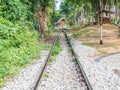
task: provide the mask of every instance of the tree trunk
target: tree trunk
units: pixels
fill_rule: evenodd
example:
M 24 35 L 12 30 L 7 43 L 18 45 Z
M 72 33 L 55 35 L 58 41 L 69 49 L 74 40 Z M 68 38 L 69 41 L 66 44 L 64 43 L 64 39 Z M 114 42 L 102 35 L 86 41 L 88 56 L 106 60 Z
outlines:
M 110 11 L 111 5 L 111 0 L 109 2 L 109 14 L 110 24 L 111 22 L 111 11 L 110 13 L 111 9 Z
M 99 1 L 97 1 L 95 2 L 96 6 L 96 13 L 95 11 L 96 15 L 95 18 L 95 22 L 98 23 L 99 22 L 99 18 L 100 6 Z
M 83 24 L 84 13 L 84 4 L 82 4 L 81 14 L 81 18 L 82 26 L 84 23 Z
M 89 9 L 87 5 L 86 7 L 86 11 L 85 9 L 86 13 L 87 24 L 89 24 L 88 19 L 88 14 L 89 10 L 87 9 Z
M 76 17 L 76 3 L 74 6 L 74 10 L 73 14 L 74 18 L 73 17 L 74 23 L 75 27 L 77 25 L 76 22 L 77 24 Z
M 44 6 L 40 5 L 40 7 L 37 13 L 37 23 L 39 24 L 38 31 L 42 39 L 44 36 L 45 24 L 46 24 L 45 21 L 46 17 L 46 13 L 45 8 Z
M 115 0 L 115 24 L 117 24 L 118 18 L 118 0 Z

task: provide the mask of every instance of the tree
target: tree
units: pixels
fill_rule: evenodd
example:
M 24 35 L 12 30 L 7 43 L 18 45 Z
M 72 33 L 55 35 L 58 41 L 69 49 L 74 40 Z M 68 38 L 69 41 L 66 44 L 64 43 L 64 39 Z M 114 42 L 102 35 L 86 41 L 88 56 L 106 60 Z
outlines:
M 114 1 L 115 5 L 115 24 L 117 24 L 118 20 L 118 0 L 116 0 Z
M 39 0 L 39 8 L 37 12 L 37 22 L 39 25 L 39 26 L 38 30 L 42 38 L 43 36 L 44 38 L 44 34 L 45 28 L 48 28 L 47 23 L 47 14 L 48 12 L 52 12 L 53 14 L 54 4 L 54 0 Z M 50 17 L 49 16 L 49 18 L 50 18 Z M 52 21 L 53 21 L 53 20 L 52 19 Z
M 113 5 L 114 1 L 116 4 L 116 10 L 118 6 L 118 2 L 120 2 L 120 0 L 69 0 L 65 0 L 65 3 L 67 1 L 67 3 L 71 3 L 70 4 L 68 8 L 70 8 L 70 6 L 73 6 L 74 8 L 72 12 L 71 13 L 73 12 L 74 13 L 73 18 L 74 16 L 74 23 L 76 19 L 76 14 L 77 16 L 80 10 L 81 12 L 80 11 L 81 15 L 79 15 L 81 18 L 81 20 L 82 22 L 84 17 L 88 19 L 88 17 L 93 16 L 95 16 L 95 19 L 97 23 L 99 20 L 99 15 L 101 11 L 102 13 L 102 10 L 105 10 L 106 5 L 109 5 L 109 16 L 111 19 L 111 15 L 110 10 Z M 117 18 L 117 9 L 116 11 L 116 20 Z M 77 9 L 78 8 L 80 9 Z

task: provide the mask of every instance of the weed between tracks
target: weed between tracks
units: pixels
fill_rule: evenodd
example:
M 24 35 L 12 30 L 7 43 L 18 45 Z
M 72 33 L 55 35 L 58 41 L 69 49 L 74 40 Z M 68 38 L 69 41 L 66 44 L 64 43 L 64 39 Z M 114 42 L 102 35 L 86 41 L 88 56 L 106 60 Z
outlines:
M 42 50 L 49 50 L 50 49 L 50 45 L 46 44 L 41 44 Z
M 44 72 L 43 75 L 44 80 L 46 78 L 48 78 L 48 73 Z
M 55 58 L 62 50 L 63 49 L 59 42 L 60 41 L 57 41 L 52 51 L 52 53 L 50 57 L 49 62 L 51 62 L 55 61 Z
M 72 61 L 75 62 L 76 61 L 76 57 L 73 55 L 72 51 L 72 47 L 71 48 L 68 44 L 68 51 L 71 52 Z M 72 43 L 70 44 L 72 45 Z

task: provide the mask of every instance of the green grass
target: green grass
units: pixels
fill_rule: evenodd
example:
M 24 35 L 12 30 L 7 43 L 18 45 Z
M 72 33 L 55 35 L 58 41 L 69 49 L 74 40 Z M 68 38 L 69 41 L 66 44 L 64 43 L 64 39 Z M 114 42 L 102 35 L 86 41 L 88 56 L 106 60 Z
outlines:
M 69 46 L 68 51 L 71 51 L 73 49 L 70 47 Z
M 52 54 L 49 61 L 52 62 L 56 60 L 55 58 L 62 50 L 63 49 L 59 42 L 60 41 L 57 41 L 52 51 Z
M 86 42 L 82 43 L 82 45 L 85 45 L 91 47 L 96 47 L 94 44 L 90 43 L 84 43 Z
M 74 56 L 72 56 L 72 61 L 75 62 L 76 61 L 76 57 Z
M 69 25 L 68 30 L 71 29 L 76 29 L 80 27 L 81 26 L 70 26 Z
M 50 49 L 50 45 L 46 44 L 41 44 L 42 50 L 49 50 Z
M 73 33 L 73 37 L 77 37 L 82 35 L 85 34 L 86 34 L 90 31 L 88 30 L 81 30 L 81 31 Z
M 48 73 L 44 72 L 43 74 L 43 78 L 48 78 Z

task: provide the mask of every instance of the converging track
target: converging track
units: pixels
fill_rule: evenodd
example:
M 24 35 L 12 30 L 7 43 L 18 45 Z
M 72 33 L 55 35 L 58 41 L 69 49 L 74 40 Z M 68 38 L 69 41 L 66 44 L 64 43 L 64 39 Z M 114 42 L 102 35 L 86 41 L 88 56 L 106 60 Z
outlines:
M 67 48 L 70 48 L 69 54 L 70 53 L 73 58 L 74 56 L 75 65 L 76 69 L 75 69 L 78 74 L 78 77 L 76 77 L 80 80 L 79 81 L 78 83 L 82 83 L 81 82 L 85 84 L 83 85 L 87 88 L 81 90 L 93 90 L 93 89 L 86 75 L 80 62 L 75 52 L 73 47 L 72 47 L 70 39 L 67 35 L 65 31 L 65 29 L 59 29 L 61 30 L 64 37 L 65 39 L 66 37 L 66 42 L 67 42 L 69 47 Z M 39 90 L 38 87 L 42 78 L 42 76 L 44 72 L 46 67 L 47 67 L 47 63 L 49 62 L 49 59 L 52 53 L 52 49 L 53 49 L 55 45 L 57 40 L 58 40 L 60 32 L 59 32 L 56 37 L 54 41 L 49 54 L 46 60 L 42 70 L 36 84 L 34 90 Z M 81 78 L 82 76 L 82 80 Z

